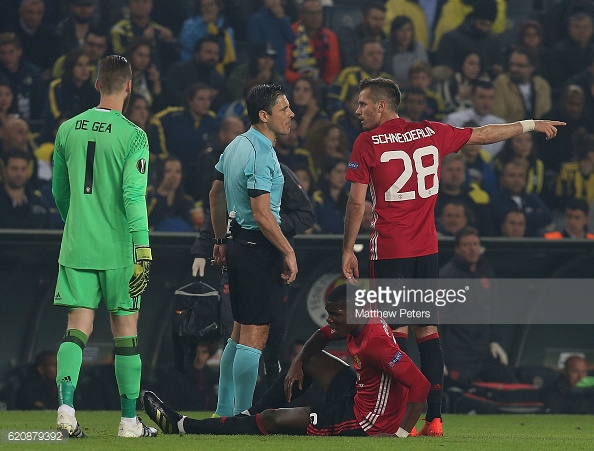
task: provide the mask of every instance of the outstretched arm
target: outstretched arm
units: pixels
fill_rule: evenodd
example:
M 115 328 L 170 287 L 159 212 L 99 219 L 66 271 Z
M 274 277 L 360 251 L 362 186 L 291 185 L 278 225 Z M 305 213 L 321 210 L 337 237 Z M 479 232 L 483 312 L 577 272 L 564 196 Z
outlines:
M 472 134 L 467 144 L 490 144 L 508 139 L 525 132 L 534 131 L 544 133 L 549 140 L 556 136 L 558 126 L 565 126 L 566 122 L 545 120 L 526 120 L 511 123 L 501 124 L 491 124 L 472 129 Z

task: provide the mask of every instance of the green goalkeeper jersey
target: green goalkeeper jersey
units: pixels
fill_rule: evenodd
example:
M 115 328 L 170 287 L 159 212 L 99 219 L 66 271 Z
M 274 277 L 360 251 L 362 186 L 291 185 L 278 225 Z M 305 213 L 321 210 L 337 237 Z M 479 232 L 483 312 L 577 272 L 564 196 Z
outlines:
M 149 151 L 146 133 L 127 119 L 119 111 L 92 108 L 65 122 L 59 129 L 55 141 L 52 191 L 60 214 L 65 223 L 59 259 L 61 265 L 73 268 L 102 270 L 123 268 L 133 263 L 133 248 L 137 245 L 148 246 L 148 223 L 145 196 L 146 192 Z

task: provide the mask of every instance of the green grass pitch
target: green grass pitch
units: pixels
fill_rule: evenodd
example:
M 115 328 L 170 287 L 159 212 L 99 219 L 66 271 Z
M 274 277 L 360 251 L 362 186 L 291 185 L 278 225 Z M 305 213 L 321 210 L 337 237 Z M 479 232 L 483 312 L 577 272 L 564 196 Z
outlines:
M 359 450 L 385 450 L 397 445 L 398 450 L 431 450 L 450 449 L 458 451 L 474 450 L 594 450 L 594 416 L 534 415 L 444 415 L 444 437 L 438 438 L 424 437 L 401 439 L 385 437 L 374 438 L 268 436 L 206 436 L 189 435 L 183 436 L 159 434 L 157 438 L 124 439 L 116 437 L 119 420 L 119 412 L 101 412 L 79 411 L 76 417 L 89 437 L 60 444 L 22 443 L 0 443 L 0 449 L 12 450 L 27 449 L 49 449 L 61 450 L 71 449 L 96 450 L 150 450 L 171 451 L 184 450 L 233 451 L 280 450 L 284 451 L 301 450 L 334 450 L 338 451 Z M 0 416 L 0 429 L 6 438 L 6 431 L 54 431 L 56 415 L 53 411 L 30 412 L 16 411 L 1 411 Z M 202 411 L 190 415 L 199 418 L 209 416 Z M 146 424 L 154 426 L 148 417 L 140 413 Z

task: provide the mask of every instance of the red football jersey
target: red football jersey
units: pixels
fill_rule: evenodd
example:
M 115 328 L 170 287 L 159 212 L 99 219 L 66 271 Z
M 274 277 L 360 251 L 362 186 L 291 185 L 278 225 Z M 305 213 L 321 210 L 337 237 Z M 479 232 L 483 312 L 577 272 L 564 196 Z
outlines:
M 405 414 L 407 402 L 425 402 L 429 387 L 429 383 L 411 359 L 399 348 L 394 339 L 390 328 L 382 319 L 372 319 L 357 337 L 348 335 L 346 339 L 348 351 L 353 360 L 357 375 L 356 392 L 354 400 L 354 415 L 364 431 L 370 435 L 381 433 L 396 433 Z M 333 339 L 330 327 L 326 325 L 320 329 L 328 339 Z
M 372 130 L 361 133 L 355 141 L 346 176 L 347 181 L 369 184 L 373 203 L 370 246 L 370 260 L 416 257 L 438 253 L 438 243 L 434 217 L 434 209 L 439 188 L 440 162 L 445 155 L 459 150 L 470 139 L 472 128 L 459 128 L 433 121 L 409 122 L 397 117 Z

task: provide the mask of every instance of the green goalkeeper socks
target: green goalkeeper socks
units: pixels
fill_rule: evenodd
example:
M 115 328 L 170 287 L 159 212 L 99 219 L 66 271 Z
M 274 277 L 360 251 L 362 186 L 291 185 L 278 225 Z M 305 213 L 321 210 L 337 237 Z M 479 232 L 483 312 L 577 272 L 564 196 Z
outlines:
M 84 333 L 79 330 L 73 329 L 68 329 L 65 334 L 57 354 L 57 371 L 56 382 L 58 390 L 59 405 L 65 404 L 73 408 L 74 391 L 77 385 L 79 375 L 82 362 L 82 352 L 87 343 L 88 338 Z
M 140 389 L 141 369 L 141 361 L 137 345 L 138 340 L 137 336 L 127 336 L 114 338 L 116 349 L 115 354 L 115 372 L 121 400 L 122 418 L 136 418 L 136 401 L 139 396 Z

